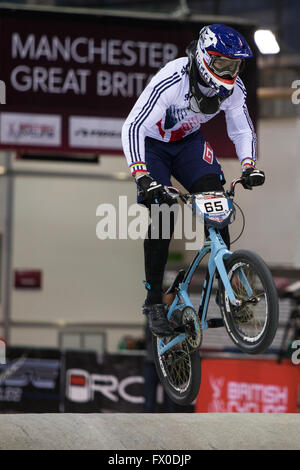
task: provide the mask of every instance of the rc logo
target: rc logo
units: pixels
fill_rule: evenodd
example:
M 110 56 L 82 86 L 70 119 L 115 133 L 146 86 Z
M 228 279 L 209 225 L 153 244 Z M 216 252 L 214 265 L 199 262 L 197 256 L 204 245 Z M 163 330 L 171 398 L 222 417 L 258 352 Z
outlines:
M 99 393 L 107 399 L 113 402 L 118 402 L 120 398 L 130 403 L 136 404 L 140 404 L 144 403 L 144 397 L 133 394 L 130 391 L 130 386 L 135 384 L 144 385 L 144 378 L 140 376 L 132 376 L 119 380 L 115 375 L 97 374 L 91 374 L 87 371 L 80 369 L 68 369 L 66 376 L 66 396 L 71 401 L 79 403 L 86 403 L 94 400 L 95 393 Z

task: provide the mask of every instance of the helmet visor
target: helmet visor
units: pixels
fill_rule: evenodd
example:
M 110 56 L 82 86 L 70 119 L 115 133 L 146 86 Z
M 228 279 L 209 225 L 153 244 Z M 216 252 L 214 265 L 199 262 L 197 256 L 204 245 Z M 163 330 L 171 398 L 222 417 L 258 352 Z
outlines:
M 242 59 L 233 59 L 225 57 L 215 56 L 211 58 L 210 67 L 215 74 L 223 78 L 233 78 L 239 73 L 242 63 Z

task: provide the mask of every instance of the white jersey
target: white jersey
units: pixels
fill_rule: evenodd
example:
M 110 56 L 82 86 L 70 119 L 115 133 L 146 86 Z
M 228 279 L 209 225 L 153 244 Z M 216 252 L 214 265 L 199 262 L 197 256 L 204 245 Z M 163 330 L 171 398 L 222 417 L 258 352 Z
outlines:
M 122 129 L 122 140 L 123 148 L 131 173 L 146 170 L 145 155 L 145 138 L 150 137 L 165 142 L 171 142 L 182 138 L 198 130 L 202 124 L 210 120 L 221 111 L 225 112 L 228 135 L 235 145 L 237 155 L 242 164 L 248 163 L 255 166 L 256 160 L 256 134 L 245 102 L 246 96 L 246 91 L 242 81 L 238 76 L 231 96 L 223 101 L 217 113 L 211 114 L 196 113 L 189 108 L 190 89 L 189 84 L 189 77 L 186 71 L 189 58 L 183 57 L 167 63 L 152 79 L 141 94 L 125 122 Z M 215 91 L 203 87 L 203 92 L 208 96 L 214 95 Z

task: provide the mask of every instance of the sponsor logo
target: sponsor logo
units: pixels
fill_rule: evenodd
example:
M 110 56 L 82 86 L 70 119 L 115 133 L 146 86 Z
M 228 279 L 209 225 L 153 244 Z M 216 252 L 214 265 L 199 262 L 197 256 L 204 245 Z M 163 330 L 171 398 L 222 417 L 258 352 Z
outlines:
M 202 39 L 204 48 L 207 48 L 212 45 L 215 47 L 216 47 L 218 40 L 216 34 L 207 27 L 203 33 L 201 39 Z
M 218 222 L 222 222 L 223 220 L 223 218 L 222 217 L 212 216 L 209 214 L 205 214 L 205 216 L 206 216 L 211 220 Z
M 25 387 L 31 384 L 36 388 L 47 389 L 54 389 L 56 385 L 56 381 L 59 373 L 60 362 L 59 360 L 35 359 L 26 358 L 23 356 L 18 359 L 10 362 L 6 368 L 2 366 L 0 369 L 0 384 L 13 387 Z
M 130 390 L 130 386 L 136 384 L 144 384 L 144 378 L 140 376 L 131 376 L 120 380 L 114 375 L 93 374 L 81 369 L 70 369 L 67 371 L 66 386 L 66 396 L 70 401 L 80 403 L 85 403 L 93 401 L 96 393 L 100 393 L 107 399 L 113 402 L 118 402 L 120 398 L 128 402 L 135 404 L 140 404 L 144 403 L 144 396 L 131 395 Z
M 204 161 L 205 161 L 210 164 L 213 164 L 213 160 L 214 156 L 213 150 L 210 145 L 206 141 L 203 156 Z
M 75 136 L 78 137 L 95 137 L 95 136 L 100 138 L 103 137 L 120 137 L 120 132 L 96 129 L 90 129 L 82 127 L 83 128 L 79 128 L 75 133 Z
M 20 403 L 23 397 L 24 387 L 32 386 L 36 389 L 38 389 L 31 393 L 38 395 L 41 391 L 52 391 L 55 389 L 57 381 L 59 375 L 60 361 L 56 360 L 30 359 L 23 356 L 10 362 L 5 366 L 0 366 L 0 402 L 11 402 Z
M 55 130 L 54 126 L 25 123 L 20 123 L 17 125 L 14 123 L 9 123 L 8 130 L 8 135 L 17 141 L 22 139 L 22 137 L 30 137 L 33 139 L 46 137 L 50 138 L 54 138 Z
M 208 412 L 233 412 L 282 413 L 287 411 L 288 401 L 288 387 L 271 384 L 266 384 L 232 381 L 225 382 L 225 377 L 218 377 L 210 376 L 209 380 L 212 391 L 211 401 L 208 406 Z
M 38 145 L 53 146 L 57 146 L 61 145 L 61 120 L 60 116 L 54 115 L 23 114 L 21 113 L 1 113 L 1 135 L 0 133 L 1 143 L 16 144 Z
M 105 149 L 122 149 L 121 132 L 124 119 L 106 118 L 83 117 L 77 116 L 71 116 L 69 120 L 69 143 L 70 147 Z

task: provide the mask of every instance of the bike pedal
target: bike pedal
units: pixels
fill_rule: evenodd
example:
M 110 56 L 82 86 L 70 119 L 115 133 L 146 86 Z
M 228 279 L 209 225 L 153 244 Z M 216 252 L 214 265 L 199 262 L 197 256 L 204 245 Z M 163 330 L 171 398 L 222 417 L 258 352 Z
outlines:
M 224 321 L 222 318 L 212 318 L 207 321 L 208 328 L 216 328 L 223 327 L 225 326 Z

